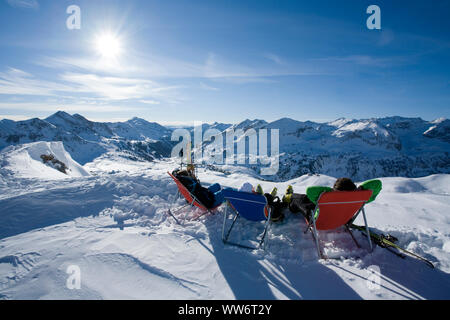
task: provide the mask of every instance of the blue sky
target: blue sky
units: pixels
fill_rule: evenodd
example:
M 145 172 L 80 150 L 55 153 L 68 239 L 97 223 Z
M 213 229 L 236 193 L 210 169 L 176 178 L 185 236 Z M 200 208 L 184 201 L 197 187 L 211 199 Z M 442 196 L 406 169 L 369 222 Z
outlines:
M 32 117 L 45 117 L 59 110 L 81 114 L 93 120 L 121 121 L 136 116 L 166 124 L 198 121 L 238 122 L 247 118 L 273 120 L 285 117 L 323 122 L 340 118 L 366 118 L 398 115 L 429 120 L 450 116 L 450 1 L 280 1 L 232 1 L 210 0 L 183 1 L 19 0 L 0 0 L 0 118 L 20 119 Z M 381 30 L 370 30 L 366 28 L 367 6 L 375 4 L 381 8 Z M 66 28 L 67 7 L 74 4 L 81 8 L 81 30 L 70 30 Z M 112 56 L 106 56 L 99 43 L 104 35 L 112 36 L 120 51 Z

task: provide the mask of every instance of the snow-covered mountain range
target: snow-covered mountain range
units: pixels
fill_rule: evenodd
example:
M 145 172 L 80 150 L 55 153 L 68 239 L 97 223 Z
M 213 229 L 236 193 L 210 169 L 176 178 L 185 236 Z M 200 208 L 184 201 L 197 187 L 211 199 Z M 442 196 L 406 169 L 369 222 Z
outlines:
M 294 178 L 305 174 L 318 173 L 334 176 L 347 176 L 357 180 L 364 180 L 376 176 L 393 176 L 418 177 L 438 173 L 450 173 L 450 121 L 446 119 L 440 119 L 430 122 L 417 118 L 390 117 L 388 118 L 356 120 L 340 119 L 328 123 L 302 122 L 287 118 L 268 123 L 262 120 L 248 120 L 227 129 L 241 129 L 245 131 L 253 129 L 258 133 L 260 129 L 279 129 L 280 168 L 278 172 L 271 180 L 285 180 Z M 222 134 L 225 141 L 226 134 Z M 243 139 L 242 135 L 237 140 Z
M 85 164 L 106 153 L 110 152 L 119 153 L 134 160 L 151 160 L 169 155 L 172 147 L 168 142 L 170 138 L 170 130 L 156 123 L 151 123 L 137 117 L 125 122 L 115 123 L 104 123 L 90 121 L 78 114 L 73 115 L 60 111 L 45 119 L 33 119 L 22 121 L 0 120 L 0 150 L 7 146 L 40 141 L 62 141 L 66 150 L 71 154 L 72 158 L 81 164 Z
M 235 125 L 219 123 L 203 125 L 203 133 L 208 129 L 216 129 L 225 136 L 225 131 L 241 129 L 245 132 L 249 129 L 280 129 L 280 168 L 277 174 L 269 178 L 273 180 L 285 180 L 311 173 L 319 173 L 334 176 L 347 176 L 357 180 L 362 180 L 373 177 L 390 176 L 418 177 L 439 173 L 450 173 L 450 120 L 444 118 L 429 122 L 419 118 L 389 117 L 359 120 L 341 119 L 326 123 L 303 122 L 285 118 L 269 123 L 263 120 L 247 120 Z M 125 122 L 111 123 L 93 122 L 77 114 L 73 115 L 60 111 L 45 119 L 33 119 L 22 121 L 0 120 L 0 150 L 8 146 L 40 141 L 62 141 L 65 148 L 78 163 L 85 164 L 106 153 L 119 154 L 130 159 L 147 161 L 169 156 L 174 143 L 170 139 L 173 128 L 166 127 L 137 118 Z M 206 144 L 205 155 L 209 152 Z

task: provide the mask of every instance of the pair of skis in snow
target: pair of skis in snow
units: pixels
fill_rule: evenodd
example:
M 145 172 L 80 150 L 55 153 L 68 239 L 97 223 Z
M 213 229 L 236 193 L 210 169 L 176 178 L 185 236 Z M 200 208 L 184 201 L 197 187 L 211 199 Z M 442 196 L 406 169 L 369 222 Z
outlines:
M 385 248 L 399 257 L 405 259 L 407 255 L 411 256 L 417 259 L 426 263 L 429 267 L 434 268 L 434 265 L 428 260 L 422 257 L 399 246 L 395 243 L 399 240 L 391 235 L 387 235 L 379 234 L 375 233 L 369 229 L 370 236 L 373 242 L 379 246 Z M 365 227 L 356 225 L 354 224 L 350 224 L 349 227 L 353 229 L 357 230 L 367 236 L 367 232 Z

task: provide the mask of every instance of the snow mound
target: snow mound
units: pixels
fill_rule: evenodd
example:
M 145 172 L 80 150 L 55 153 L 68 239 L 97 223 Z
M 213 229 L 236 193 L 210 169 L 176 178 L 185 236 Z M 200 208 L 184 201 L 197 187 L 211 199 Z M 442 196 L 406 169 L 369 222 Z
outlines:
M 397 177 L 381 178 L 383 182 L 383 190 L 387 192 L 408 193 L 428 192 L 429 193 L 446 195 L 450 194 L 450 175 L 444 175 L 438 174 L 426 177 L 418 178 L 414 179 Z
M 81 177 L 90 175 L 82 166 L 73 160 L 69 153 L 65 150 L 62 142 L 35 142 L 35 143 L 13 146 L 6 148 L 0 152 L 1 171 L 6 172 L 12 172 L 16 177 L 27 178 L 38 178 L 46 180 L 50 180 L 65 179 L 71 177 Z M 46 165 L 41 156 L 52 156 L 59 162 L 65 164 L 65 174 L 59 170 L 57 165 L 53 164 L 49 160 Z

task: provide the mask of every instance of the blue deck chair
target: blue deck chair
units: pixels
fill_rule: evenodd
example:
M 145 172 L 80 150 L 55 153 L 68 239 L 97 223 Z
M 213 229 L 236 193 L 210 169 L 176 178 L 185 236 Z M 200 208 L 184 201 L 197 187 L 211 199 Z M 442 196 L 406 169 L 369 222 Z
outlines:
M 267 203 L 267 200 L 265 196 L 258 194 L 237 191 L 232 189 L 224 189 L 223 194 L 224 198 L 227 203 L 224 218 L 222 232 L 222 239 L 224 243 L 252 250 L 259 249 L 264 242 L 268 231 L 271 219 L 271 210 Z M 228 241 L 231 232 L 237 220 L 241 216 L 247 220 L 257 222 L 266 221 L 263 234 L 258 247 L 254 247 Z M 226 233 L 225 232 L 226 221 L 228 217 L 228 210 L 229 206 L 235 214 L 232 224 Z M 266 214 L 266 207 L 267 209 L 267 217 Z

